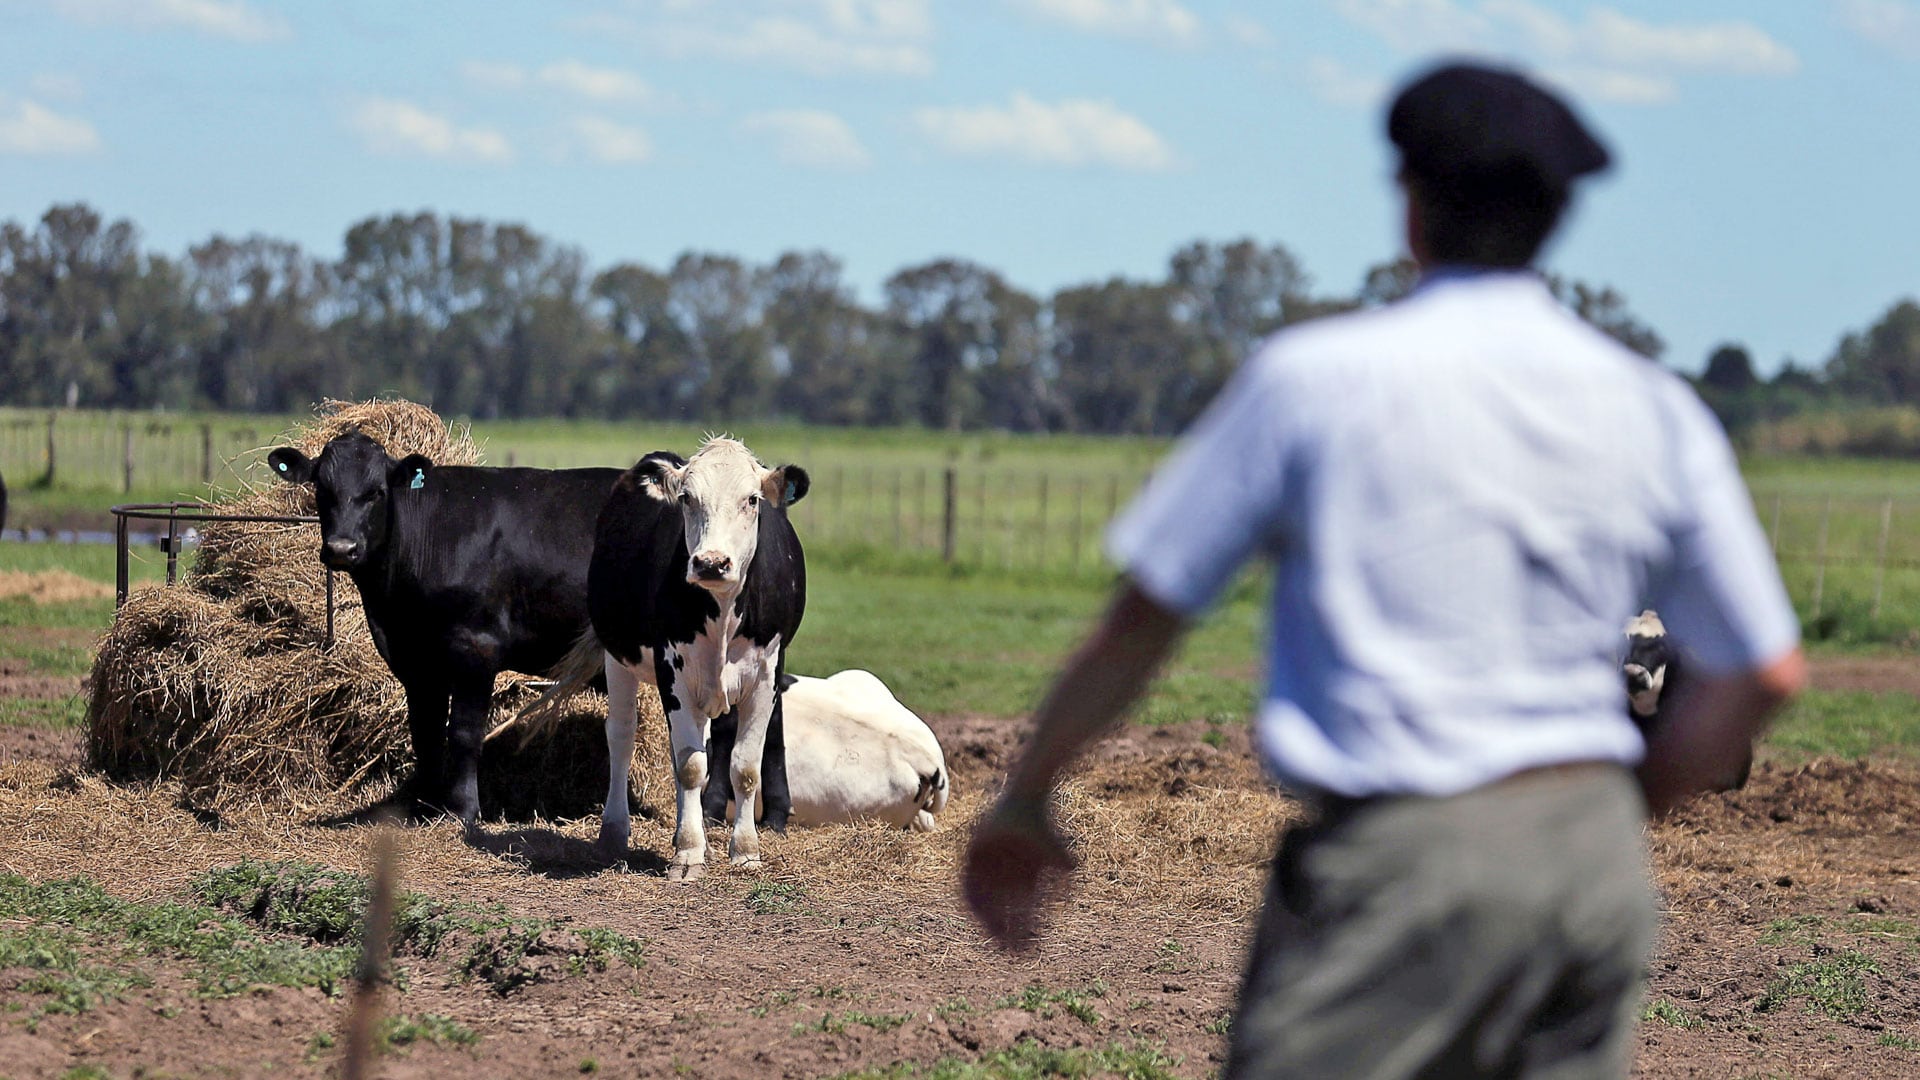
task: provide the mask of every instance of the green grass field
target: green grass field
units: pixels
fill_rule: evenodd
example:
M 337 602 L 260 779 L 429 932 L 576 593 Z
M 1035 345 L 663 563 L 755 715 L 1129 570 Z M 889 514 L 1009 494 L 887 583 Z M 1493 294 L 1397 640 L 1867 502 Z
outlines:
M 1081 576 L 958 571 L 927 560 L 886 562 L 832 554 L 810 561 L 807 620 L 790 653 L 790 667 L 800 673 L 823 674 L 855 666 L 874 671 L 910 706 L 928 715 L 1022 716 L 1030 712 L 1060 664 L 1085 633 L 1107 598 L 1107 585 Z M 1264 623 L 1263 581 L 1250 573 L 1192 633 L 1135 715 L 1140 722 L 1244 723 L 1255 698 Z M 1769 754 L 1787 762 L 1814 756 L 1920 758 L 1920 700 L 1910 694 L 1815 690 L 1804 695 L 1779 717 L 1766 741 Z M 86 673 L 91 640 L 111 619 L 111 598 L 42 605 L 17 597 L 0 601 L 0 657 L 25 674 L 70 677 Z M 26 544 L 0 543 L 0 570 L 65 569 L 101 582 L 112 582 L 111 549 L 63 544 Z M 77 725 L 85 713 L 79 696 L 0 698 L 0 723 L 45 726 Z M 137 568 L 136 581 L 157 582 L 162 568 L 153 559 Z M 1859 651 L 1838 643 L 1816 643 L 1817 651 Z

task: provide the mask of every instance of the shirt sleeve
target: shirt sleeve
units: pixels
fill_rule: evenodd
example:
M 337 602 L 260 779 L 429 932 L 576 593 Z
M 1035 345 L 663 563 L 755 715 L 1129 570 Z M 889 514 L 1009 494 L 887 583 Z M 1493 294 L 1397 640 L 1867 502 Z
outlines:
M 1800 641 L 1799 625 L 1732 450 L 1718 422 L 1690 390 L 1677 390 L 1678 461 L 1684 510 L 1669 532 L 1674 557 L 1665 574 L 1653 581 L 1653 603 L 1673 637 L 1703 669 L 1720 674 L 1754 670 L 1782 657 Z
M 1184 616 L 1195 616 L 1213 601 L 1260 542 L 1278 529 L 1289 438 L 1281 393 L 1274 388 L 1272 356 L 1261 353 L 1244 365 L 1179 442 L 1142 491 L 1107 530 L 1106 553 L 1155 602 Z

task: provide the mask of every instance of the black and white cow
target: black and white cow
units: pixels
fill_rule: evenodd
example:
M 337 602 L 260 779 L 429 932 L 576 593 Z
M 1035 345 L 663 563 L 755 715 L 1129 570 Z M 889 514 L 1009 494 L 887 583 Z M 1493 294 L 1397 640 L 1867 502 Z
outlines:
M 322 535 L 320 558 L 329 567 L 348 572 L 358 589 L 375 646 L 405 689 L 416 770 L 403 791 L 417 813 L 451 812 L 470 825 L 479 813 L 477 771 L 496 674 L 504 670 L 541 674 L 560 662 L 588 627 L 587 578 L 596 518 L 622 471 L 611 467 L 558 470 L 440 466 L 417 454 L 395 462 L 377 441 L 352 432 L 331 440 L 315 460 L 288 446 L 270 452 L 269 465 L 286 482 L 314 484 Z
M 1626 623 L 1627 648 L 1622 664 L 1630 717 L 1649 740 L 1663 721 L 1662 703 L 1680 690 L 1686 683 L 1686 662 L 1679 647 L 1668 638 L 1663 622 L 1654 610 L 1644 610 Z M 1752 764 L 1752 755 L 1750 747 L 1736 774 L 1725 778 L 1716 786 L 1716 790 L 1738 790 L 1747 784 Z
M 611 857 L 626 852 L 631 826 L 624 794 L 637 717 L 635 694 L 641 681 L 656 685 L 669 722 L 673 764 L 678 785 L 672 880 L 693 880 L 704 870 L 707 844 L 701 795 L 709 777 L 709 735 L 714 735 L 714 772 L 725 774 L 736 801 L 729 855 L 736 864 L 757 863 L 760 856 L 753 806 L 762 799 L 767 827 L 782 831 L 791 812 L 778 686 L 789 645 L 805 613 L 804 553 L 786 512 L 808 492 L 808 474 L 795 464 L 767 469 L 741 442 L 712 437 L 688 460 L 666 452 L 650 453 L 620 477 L 600 514 L 587 584 L 593 633 L 576 648 L 556 693 L 585 680 L 602 654 L 608 689 L 609 795 L 598 842 Z M 731 754 L 723 757 L 716 721 L 738 716 Z

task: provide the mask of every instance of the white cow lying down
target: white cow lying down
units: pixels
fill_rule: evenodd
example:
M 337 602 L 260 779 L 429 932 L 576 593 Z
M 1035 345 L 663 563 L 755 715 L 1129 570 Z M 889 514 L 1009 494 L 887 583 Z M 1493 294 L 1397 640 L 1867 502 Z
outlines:
M 944 810 L 950 790 L 941 747 L 926 723 L 899 702 L 876 676 L 864 670 L 847 670 L 824 679 L 789 675 L 782 694 L 788 784 L 792 799 L 792 823 L 805 826 L 875 820 L 918 831 L 936 831 L 934 816 Z

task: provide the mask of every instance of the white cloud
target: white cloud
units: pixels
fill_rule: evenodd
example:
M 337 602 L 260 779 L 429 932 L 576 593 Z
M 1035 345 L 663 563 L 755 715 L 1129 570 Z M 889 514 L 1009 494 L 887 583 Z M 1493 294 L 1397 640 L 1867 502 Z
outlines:
M 584 98 L 606 102 L 643 102 L 651 99 L 654 93 L 647 83 L 631 72 L 620 69 L 591 67 L 574 59 L 550 64 L 539 70 L 538 77 L 542 83 Z
M 1315 96 L 1332 104 L 1371 108 L 1385 100 L 1389 87 L 1385 78 L 1357 73 L 1335 60 L 1325 57 L 1316 57 L 1309 61 L 1307 72 L 1308 84 Z
M 1339 14 L 1404 53 L 1426 55 L 1437 51 L 1508 58 L 1540 66 L 1543 78 L 1559 83 L 1582 97 L 1623 104 L 1650 105 L 1673 101 L 1678 95 L 1677 76 L 1711 74 L 1786 76 L 1800 68 L 1799 55 L 1757 25 L 1739 20 L 1655 23 L 1636 18 L 1604 5 L 1589 6 L 1576 20 L 1532 0 L 1334 0 Z M 1835 0 L 1842 3 L 1882 4 L 1889 0 Z
M 1633 66 L 1762 75 L 1787 75 L 1799 70 L 1800 62 L 1796 53 L 1751 23 L 1734 21 L 1656 26 L 1604 7 L 1591 10 L 1581 33 L 1602 60 Z
M 1920 7 L 1903 0 L 1834 0 L 1832 7 L 1841 24 L 1872 46 L 1906 58 L 1920 59 Z
M 31 100 L 0 95 L 0 154 L 27 156 L 67 156 L 94 153 L 101 149 L 102 143 L 94 127 L 84 119 L 57 113 Z
M 1158 171 L 1173 167 L 1175 157 L 1166 142 L 1146 124 L 1108 102 L 1082 99 L 1046 104 L 1018 92 L 1008 107 L 926 108 L 915 111 L 914 120 L 923 133 L 948 152 L 961 156 L 1003 157 L 1043 164 L 1067 166 L 1102 165 L 1132 171 Z
M 1578 99 L 1639 106 L 1666 104 L 1678 96 L 1678 88 L 1674 81 L 1667 76 L 1604 68 L 1570 66 L 1545 68 L 1539 73 L 1543 79 L 1561 86 Z
M 929 0 L 733 0 L 727 4 L 668 2 L 654 4 L 652 16 L 638 19 L 604 13 L 571 18 L 566 24 L 584 35 L 625 37 L 643 46 L 675 56 L 705 56 L 762 67 L 776 67 L 817 76 L 861 75 L 925 76 L 935 68 L 930 43 L 934 31 Z
M 53 73 L 41 73 L 33 76 L 29 81 L 28 85 L 39 97 L 71 102 L 79 101 L 86 96 L 85 88 L 80 79 L 72 75 Z
M 381 153 L 405 156 L 418 156 L 451 161 L 505 164 L 513 160 L 513 150 L 505 136 L 489 128 L 460 128 L 447 118 L 402 100 L 382 98 L 371 98 L 364 101 L 350 118 L 350 125 L 363 136 L 369 148 Z
M 1229 15 L 1222 18 L 1222 26 L 1232 40 L 1245 47 L 1262 49 L 1270 47 L 1277 43 L 1273 33 L 1261 22 L 1253 18 L 1240 15 Z
M 1494 30 L 1491 22 L 1452 0 L 1336 0 L 1335 10 L 1350 21 L 1374 33 L 1398 50 L 1412 53 L 1459 52 L 1483 49 Z
M 845 121 L 835 114 L 814 110 L 774 110 L 748 115 L 740 125 L 744 131 L 771 137 L 777 158 L 784 163 L 800 167 L 841 170 L 854 170 L 864 168 L 871 163 L 871 156 Z
M 462 64 L 461 72 L 469 82 L 487 89 L 499 91 L 514 91 L 523 89 L 530 79 L 525 68 L 515 64 L 480 61 L 468 61 Z
M 1200 21 L 1192 12 L 1174 0 L 1013 0 L 1016 4 L 1036 16 L 1068 24 L 1084 31 L 1188 45 L 1200 36 Z
M 570 125 L 578 147 L 593 161 L 610 164 L 628 164 L 645 162 L 653 156 L 653 145 L 649 136 L 640 129 L 616 123 L 599 117 L 583 116 L 574 119 Z
M 259 42 L 291 38 L 291 28 L 283 18 L 257 11 L 244 0 L 54 0 L 55 11 L 68 19 L 86 24 L 149 29 L 186 29 L 208 36 L 246 42 Z

